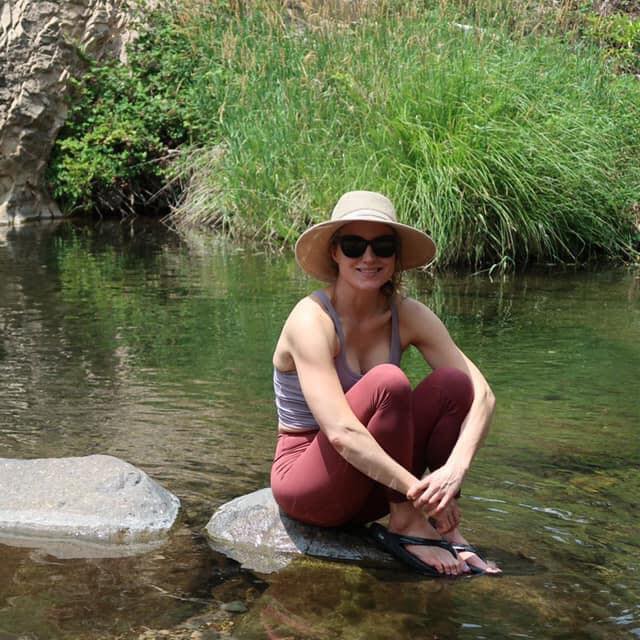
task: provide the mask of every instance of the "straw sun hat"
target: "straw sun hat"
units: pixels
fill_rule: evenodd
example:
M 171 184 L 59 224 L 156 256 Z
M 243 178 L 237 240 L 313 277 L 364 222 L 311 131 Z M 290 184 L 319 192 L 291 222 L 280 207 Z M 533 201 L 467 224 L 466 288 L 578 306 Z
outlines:
M 383 223 L 392 228 L 400 242 L 400 250 L 399 261 L 401 270 L 406 270 L 427 264 L 434 257 L 436 250 L 434 242 L 426 233 L 407 225 L 397 222 L 395 209 L 391 201 L 382 194 L 368 191 L 352 191 L 344 194 L 338 201 L 329 220 L 312 226 L 301 235 L 295 246 L 296 259 L 301 268 L 316 279 L 327 282 L 333 282 L 337 276 L 336 266 L 331 256 L 330 246 L 333 236 L 340 227 L 351 222 L 366 221 Z

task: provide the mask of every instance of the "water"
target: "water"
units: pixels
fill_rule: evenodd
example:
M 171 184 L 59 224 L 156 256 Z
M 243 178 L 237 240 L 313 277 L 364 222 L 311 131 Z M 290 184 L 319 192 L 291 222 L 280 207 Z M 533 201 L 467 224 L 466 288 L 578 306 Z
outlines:
M 288 309 L 314 285 L 299 273 L 290 255 L 274 256 L 234 247 L 204 236 L 178 237 L 160 226 L 135 222 L 128 224 L 32 226 L 0 235 L 0 456 L 21 458 L 108 453 L 135 463 L 182 499 L 183 517 L 168 545 L 140 557 L 109 559 L 60 559 L 39 550 L 0 545 L 0 638 L 139 638 L 164 628 L 176 638 L 194 616 L 210 615 L 223 602 L 241 599 L 250 611 L 223 619 L 216 628 L 240 638 L 640 638 L 640 559 L 638 538 L 640 385 L 640 279 L 627 269 L 575 274 L 557 271 L 501 278 L 416 275 L 407 282 L 408 291 L 426 301 L 443 318 L 457 342 L 482 369 L 497 395 L 498 408 L 492 431 L 467 480 L 461 505 L 468 535 L 506 570 L 502 579 L 427 581 L 411 575 L 303 559 L 271 577 L 255 576 L 208 549 L 201 532 L 211 514 L 223 501 L 267 485 L 275 431 L 271 386 L 271 352 Z M 418 356 L 410 352 L 403 363 L 415 382 L 426 372 Z

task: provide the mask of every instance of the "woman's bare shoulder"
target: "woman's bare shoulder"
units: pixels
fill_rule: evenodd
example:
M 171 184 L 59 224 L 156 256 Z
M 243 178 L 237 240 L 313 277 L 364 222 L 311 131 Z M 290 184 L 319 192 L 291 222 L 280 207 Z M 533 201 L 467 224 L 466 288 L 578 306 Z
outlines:
M 310 294 L 297 302 L 290 313 L 285 324 L 285 329 L 289 324 L 295 328 L 299 326 L 306 327 L 326 323 L 326 319 L 330 319 L 327 313 L 322 306 L 319 299 L 314 294 Z
M 396 301 L 396 305 L 401 318 L 410 321 L 416 317 L 420 317 L 425 315 L 432 316 L 436 316 L 429 307 L 420 301 L 410 297 L 407 296 L 403 297 L 398 297 Z
M 296 303 L 285 322 L 278 345 L 277 350 L 289 353 L 297 346 L 312 343 L 319 338 L 324 340 L 331 339 L 334 333 L 333 324 L 331 319 L 319 301 L 314 295 L 310 294 Z
M 439 331 L 443 326 L 441 321 L 435 313 L 426 305 L 420 301 L 409 297 L 403 297 L 397 304 L 401 334 L 402 338 L 404 344 L 417 344 L 422 342 L 435 332 Z

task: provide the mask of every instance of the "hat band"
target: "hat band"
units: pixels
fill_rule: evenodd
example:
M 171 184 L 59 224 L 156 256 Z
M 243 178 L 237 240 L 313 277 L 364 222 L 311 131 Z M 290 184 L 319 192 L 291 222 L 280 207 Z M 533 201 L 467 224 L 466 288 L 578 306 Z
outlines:
M 373 209 L 359 209 L 332 218 L 332 221 L 341 221 L 355 219 L 355 220 L 362 219 L 363 216 L 367 216 L 367 218 L 373 218 L 382 222 L 392 224 L 397 223 L 395 217 L 391 217 L 388 213 L 381 212 Z

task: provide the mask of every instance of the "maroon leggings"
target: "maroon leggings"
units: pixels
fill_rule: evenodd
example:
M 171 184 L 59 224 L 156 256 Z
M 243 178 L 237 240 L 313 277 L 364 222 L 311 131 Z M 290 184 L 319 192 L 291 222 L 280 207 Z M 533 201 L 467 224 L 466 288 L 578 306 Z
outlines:
M 413 391 L 405 374 L 396 365 L 384 364 L 369 370 L 345 395 L 354 413 L 388 454 L 417 477 L 421 477 L 426 469 L 433 471 L 446 462 L 459 436 L 460 428 L 473 400 L 473 387 L 468 376 L 455 368 L 439 368 L 429 375 Z M 334 448 L 322 431 L 309 431 L 298 434 L 279 434 L 271 475 L 271 487 L 276 500 L 286 514 L 303 522 L 323 526 L 339 526 L 349 523 L 360 524 L 377 519 L 389 513 L 389 502 L 405 501 L 406 497 L 382 485 L 350 465 Z

